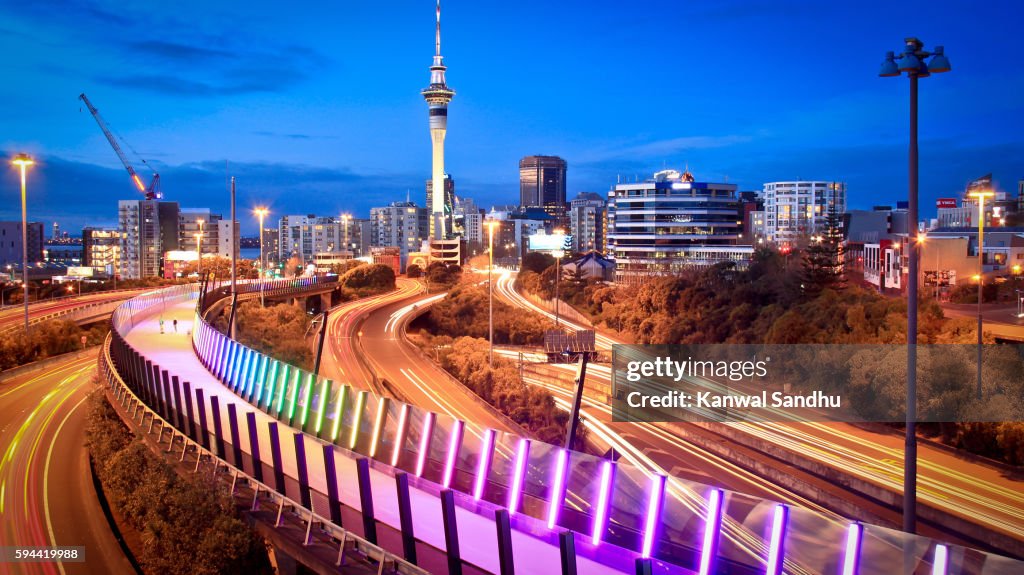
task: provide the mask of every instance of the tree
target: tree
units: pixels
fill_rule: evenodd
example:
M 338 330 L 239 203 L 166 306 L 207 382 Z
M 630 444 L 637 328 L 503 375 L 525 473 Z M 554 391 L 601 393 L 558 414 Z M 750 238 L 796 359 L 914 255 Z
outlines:
M 406 271 L 406 276 L 411 279 L 415 279 L 421 277 L 423 273 L 422 269 L 418 265 L 414 264 L 408 264 Z
M 521 269 L 537 273 L 541 273 L 548 268 L 556 264 L 553 256 L 549 254 L 541 252 L 529 252 L 522 258 Z
M 844 283 L 841 221 L 834 205 L 828 207 L 825 223 L 826 228 L 823 234 L 813 239 L 810 245 L 805 248 L 803 258 L 802 281 L 804 292 L 811 295 L 815 295 L 826 289 L 842 289 Z
M 339 280 L 339 284 L 345 289 L 353 290 L 361 296 L 376 294 L 395 289 L 395 283 L 396 279 L 394 271 L 390 266 L 383 264 L 369 264 L 356 267 L 345 273 Z
M 458 282 L 461 278 L 462 270 L 461 266 L 454 264 L 446 264 L 441 261 L 432 261 L 427 267 L 425 271 L 425 275 L 429 283 L 447 286 L 451 286 Z
M 339 263 L 332 264 L 330 267 L 330 272 L 339 276 L 343 275 L 349 271 L 367 263 L 361 260 L 352 259 Z

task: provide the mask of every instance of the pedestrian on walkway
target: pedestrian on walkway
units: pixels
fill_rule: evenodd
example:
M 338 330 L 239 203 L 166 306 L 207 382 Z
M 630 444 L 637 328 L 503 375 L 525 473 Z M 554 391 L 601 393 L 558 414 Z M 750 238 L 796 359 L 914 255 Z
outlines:
M 164 334 L 164 320 L 161 316 L 159 319 L 159 326 L 160 334 Z
M 177 319 L 173 319 L 173 323 L 172 321 L 174 332 L 177 333 L 177 326 L 178 322 Z

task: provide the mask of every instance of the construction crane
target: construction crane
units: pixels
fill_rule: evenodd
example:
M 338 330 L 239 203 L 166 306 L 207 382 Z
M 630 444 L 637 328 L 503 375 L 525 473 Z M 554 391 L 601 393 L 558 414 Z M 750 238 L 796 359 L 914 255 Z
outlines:
M 94 118 L 124 166 L 138 190 L 144 194 L 147 200 L 160 199 L 162 195 L 159 190 L 159 186 L 160 178 L 159 174 L 153 171 L 153 176 L 148 186 L 146 186 L 131 164 L 128 158 L 121 148 L 116 139 L 107 126 L 99 112 L 92 104 L 83 92 L 79 98 L 86 106 Z M 142 163 L 146 163 L 144 159 Z

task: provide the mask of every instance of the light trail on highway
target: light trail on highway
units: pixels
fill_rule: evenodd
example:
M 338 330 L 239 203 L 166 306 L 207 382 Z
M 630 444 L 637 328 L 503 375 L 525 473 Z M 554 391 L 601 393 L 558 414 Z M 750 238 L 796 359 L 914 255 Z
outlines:
M 4 563 L 5 572 L 33 574 L 130 573 L 133 569 L 110 530 L 94 489 L 84 442 L 84 433 L 87 411 L 86 396 L 93 388 L 91 382 L 96 360 L 93 354 L 84 357 L 67 359 L 32 373 L 8 378 L 0 384 L 0 413 L 5 414 L 0 424 L 0 443 L 6 446 L 0 464 L 0 539 L 4 545 L 36 547 L 83 546 L 87 560 L 83 563 Z
M 1024 482 L 989 466 L 973 465 L 957 456 L 922 444 L 919 448 L 919 500 L 939 509 L 944 509 L 962 518 L 1024 541 Z M 735 423 L 731 425 L 765 442 L 786 448 L 896 493 L 902 493 L 903 450 L 901 437 L 863 430 L 848 424 L 807 422 L 781 422 Z M 553 320 L 554 315 L 531 302 L 515 289 L 513 274 L 503 274 L 495 287 L 502 297 L 514 305 L 539 313 Z M 603 384 L 610 385 L 612 373 L 609 366 L 590 364 L 587 376 L 601 379 Z M 610 350 L 612 345 L 624 343 L 598 332 L 597 341 L 599 349 Z M 561 322 L 574 329 L 589 329 L 562 318 Z M 568 371 L 574 371 L 574 366 L 559 366 Z M 970 465 L 969 473 L 962 470 Z

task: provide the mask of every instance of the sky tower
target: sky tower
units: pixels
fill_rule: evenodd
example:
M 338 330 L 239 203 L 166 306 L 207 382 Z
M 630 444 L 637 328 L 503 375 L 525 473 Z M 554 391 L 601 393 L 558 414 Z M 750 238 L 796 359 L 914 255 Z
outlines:
M 427 207 L 430 213 L 430 239 L 445 239 L 450 230 L 445 230 L 445 193 L 436 193 L 437 190 L 444 190 L 444 146 L 447 124 L 447 106 L 456 93 L 445 84 L 445 68 L 441 51 L 440 28 L 440 0 L 437 0 L 436 19 L 435 53 L 430 70 L 430 85 L 421 92 L 429 107 L 429 124 L 432 143 L 432 188 L 436 192 L 432 194 L 431 205 Z

